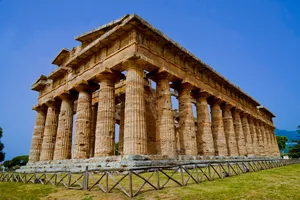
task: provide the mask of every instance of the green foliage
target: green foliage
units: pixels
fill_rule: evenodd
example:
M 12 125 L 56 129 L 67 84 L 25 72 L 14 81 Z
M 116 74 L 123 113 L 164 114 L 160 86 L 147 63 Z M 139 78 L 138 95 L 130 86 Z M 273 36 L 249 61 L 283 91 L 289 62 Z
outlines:
M 280 151 L 283 151 L 286 147 L 286 143 L 288 140 L 289 139 L 285 136 L 276 136 L 277 141 L 278 145 Z
M 298 144 L 294 146 L 289 149 L 289 156 L 293 158 L 300 158 L 300 144 Z
M 119 142 L 116 142 L 115 145 L 115 155 L 119 155 Z
M 1 139 L 3 135 L 3 131 L 1 127 L 0 128 L 0 162 L 2 162 L 5 158 L 5 153 L 3 152 L 4 146 L 4 145 L 1 141 Z
M 21 167 L 19 166 L 23 166 L 27 164 L 28 160 L 28 155 L 23 155 L 21 156 L 17 156 L 12 159 L 13 160 L 8 160 L 4 162 L 4 166 L 8 169 L 17 169 Z

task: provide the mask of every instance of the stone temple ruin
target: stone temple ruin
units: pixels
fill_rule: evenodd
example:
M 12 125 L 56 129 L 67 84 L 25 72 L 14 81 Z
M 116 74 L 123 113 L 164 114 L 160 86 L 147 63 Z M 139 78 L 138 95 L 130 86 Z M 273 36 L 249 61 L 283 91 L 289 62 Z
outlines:
M 36 123 L 34 127 L 32 143 L 30 151 L 29 163 L 20 171 L 41 170 L 83 170 L 87 165 L 91 168 L 135 166 L 146 166 L 178 163 L 193 160 L 222 159 L 245 159 L 267 157 L 279 157 L 279 153 L 272 120 L 275 116 L 267 109 L 236 86 L 231 83 L 199 59 L 135 14 L 125 16 L 117 20 L 79 36 L 74 39 L 82 43 L 71 50 L 62 49 L 52 63 L 59 66 L 47 76 L 42 75 L 33 85 L 31 89 L 39 92 L 38 103 L 32 108 L 37 111 Z M 173 110 L 171 96 L 178 98 L 179 111 Z M 115 155 L 115 142 L 116 134 L 119 139 L 119 155 Z M 196 118 L 193 114 L 194 104 L 196 108 Z M 115 124 L 119 124 L 119 133 L 115 128 Z M 155 89 L 151 87 L 153 82 L 157 83 Z

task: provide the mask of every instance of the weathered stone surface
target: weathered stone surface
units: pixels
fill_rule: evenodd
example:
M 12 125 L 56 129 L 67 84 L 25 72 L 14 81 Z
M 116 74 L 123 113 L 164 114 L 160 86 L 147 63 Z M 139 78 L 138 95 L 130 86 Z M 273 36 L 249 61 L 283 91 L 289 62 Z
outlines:
M 261 156 L 265 156 L 264 145 L 264 143 L 261 129 L 260 128 L 260 122 L 257 120 L 255 120 L 255 124 L 257 135 L 259 150 L 259 155 Z
M 46 115 L 46 110 L 44 106 L 39 106 L 32 108 L 37 111 L 36 120 L 33 134 L 32 141 L 29 158 L 29 162 L 36 162 L 40 160 L 40 156 L 41 148 L 43 140 L 44 131 L 45 127 Z
M 126 79 L 126 87 L 125 110 L 125 114 L 124 137 L 124 149 L 123 151 L 125 155 L 134 155 L 138 154 L 145 155 L 147 154 L 147 135 L 145 113 L 144 85 L 144 71 L 142 67 L 138 62 L 132 60 L 125 63 L 123 63 L 127 70 Z
M 232 106 L 233 105 L 227 104 L 224 106 L 223 113 L 224 128 L 226 139 L 227 148 L 228 152 L 228 156 L 237 156 L 239 155 L 238 150 L 235 134 L 234 126 L 233 122 L 232 111 L 231 112 Z
M 157 146 L 157 154 L 161 155 L 165 155 L 172 156 L 176 155 L 175 132 L 174 125 L 174 121 L 172 107 L 171 94 L 170 89 L 169 80 L 165 79 L 159 79 L 157 82 L 156 88 L 157 108 L 156 107 L 157 113 L 157 126 L 156 130 L 157 130 L 156 136 Z
M 94 157 L 95 151 L 95 140 L 96 128 L 97 118 L 98 104 L 96 104 L 92 106 L 92 108 L 91 113 L 92 111 L 91 118 L 91 126 L 90 143 L 90 153 L 89 157 L 91 158 Z
M 181 84 L 179 91 L 178 104 L 179 102 L 179 129 L 180 145 L 181 153 L 184 155 L 188 155 L 192 156 L 198 154 L 196 136 L 195 124 L 193 115 L 192 104 L 192 99 L 190 91 L 192 87 L 188 84 Z
M 53 160 L 54 151 L 56 138 L 58 123 L 59 108 L 57 104 L 54 100 L 47 102 L 48 109 L 47 110 L 47 114 L 43 139 L 42 146 L 41 150 L 40 161 L 44 161 Z
M 222 111 L 220 107 L 220 105 L 221 101 L 217 99 L 214 99 L 211 106 L 211 110 L 212 126 L 212 130 L 214 142 L 215 152 L 216 156 L 227 156 L 228 154 L 227 149 L 226 140 L 223 122 Z
M 99 100 L 98 104 L 97 125 L 96 129 L 95 150 L 95 157 L 114 155 L 115 151 L 115 96 L 114 85 L 115 81 L 112 77 L 108 79 L 103 79 L 100 84 Z
M 73 100 L 69 94 L 65 94 L 59 97 L 63 100 L 62 101 L 59 116 L 58 126 L 56 140 L 54 152 L 54 156 L 53 160 L 59 160 L 70 159 L 71 157 L 72 138 L 73 118 Z
M 214 156 L 215 154 L 214 144 L 212 132 L 211 123 L 209 114 L 208 105 L 207 99 L 209 95 L 206 93 L 199 93 L 197 97 L 196 110 L 197 108 L 197 144 L 198 152 L 200 155 L 207 156 Z
M 255 125 L 254 120 L 250 115 L 248 118 L 250 131 L 252 143 L 253 148 L 253 152 L 255 156 L 258 156 L 259 154 L 259 149 L 258 140 L 257 133 Z
M 264 123 L 262 121 L 260 124 L 260 127 L 262 138 L 264 149 L 264 156 L 268 156 L 269 154 L 268 144 L 266 132 L 264 127 Z
M 125 102 L 123 99 L 120 104 L 120 119 L 119 136 L 119 155 L 123 155 L 124 141 L 124 127 L 125 111 Z
M 249 124 L 248 119 L 248 114 L 244 113 L 241 114 L 241 119 L 243 130 L 245 140 L 247 155 L 249 157 L 253 157 L 254 155 L 252 141 L 251 137 Z
M 73 148 L 72 157 L 74 159 L 81 159 L 88 158 L 90 151 L 89 147 L 90 145 L 90 138 L 89 140 L 91 129 L 91 102 L 92 98 L 91 94 L 88 90 L 88 85 L 84 84 L 86 85 L 80 85 L 76 88 L 79 92 L 77 105 L 76 118 L 75 130 L 74 139 L 74 144 Z
M 233 112 L 233 116 L 234 126 L 236 138 L 239 154 L 241 156 L 247 156 L 247 154 L 245 142 L 243 131 L 243 129 L 241 121 L 240 113 L 241 111 L 237 109 L 234 109 Z

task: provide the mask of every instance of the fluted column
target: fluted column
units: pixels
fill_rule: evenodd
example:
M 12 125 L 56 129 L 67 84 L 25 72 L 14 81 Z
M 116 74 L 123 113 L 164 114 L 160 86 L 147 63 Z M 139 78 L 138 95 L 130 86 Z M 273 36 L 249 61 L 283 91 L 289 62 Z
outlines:
M 270 127 L 271 133 L 274 143 L 274 156 L 280 156 L 280 152 L 277 141 L 276 136 L 274 130 L 275 128 L 274 127 Z
M 241 156 L 247 156 L 246 146 L 245 145 L 245 141 L 244 137 L 242 124 L 241 121 L 240 113 L 241 111 L 237 109 L 234 109 L 233 112 L 233 117 L 235 133 L 237 144 L 238 149 L 240 157 Z
M 257 135 L 259 150 L 259 154 L 260 156 L 264 156 L 265 154 L 264 148 L 264 144 L 262 132 L 260 128 L 260 122 L 257 120 L 255 120 L 255 123 Z
M 60 97 L 62 101 L 59 116 L 59 117 L 56 140 L 53 160 L 59 160 L 70 159 L 71 157 L 72 136 L 73 118 L 73 100 L 69 94 L 65 93 L 64 94 L 60 96 Z
M 124 139 L 124 155 L 132 155 L 136 154 L 147 155 L 147 134 L 146 129 L 145 110 L 144 87 L 144 73 L 143 66 L 137 61 L 133 60 L 129 60 L 122 64 L 127 69 L 126 78 L 126 83 L 125 114 Z
M 123 155 L 124 143 L 124 124 L 125 108 L 125 101 L 123 101 L 125 100 L 121 101 L 120 106 L 120 118 L 119 135 L 119 155 Z
M 241 116 L 241 118 L 243 130 L 245 140 L 245 144 L 248 158 L 249 157 L 253 157 L 254 156 L 253 149 L 252 141 L 250 133 L 250 129 L 248 119 L 248 114 L 246 113 L 242 113 Z
M 92 106 L 92 108 L 91 113 L 92 111 L 91 118 L 91 127 L 90 144 L 90 153 L 89 158 L 94 157 L 95 153 L 95 138 L 96 130 L 97 116 L 98 104 L 96 104 Z
M 52 100 L 51 100 L 46 103 L 48 107 L 47 111 L 47 115 L 45 125 L 44 135 L 43 140 L 40 158 L 40 161 L 44 161 L 53 160 L 53 156 L 54 152 L 56 137 L 57 132 L 58 122 L 59 109 L 57 104 L 54 99 Z
M 262 136 L 262 138 L 264 149 L 264 156 L 268 156 L 269 154 L 268 143 L 265 130 L 264 125 L 264 124 L 262 121 L 260 124 L 260 128 Z
M 191 91 L 191 85 L 186 83 L 180 85 L 178 100 L 179 106 L 179 131 L 181 142 L 180 142 L 182 153 L 185 155 L 190 155 L 188 156 L 196 155 L 198 154 L 196 136 L 195 124 L 193 115 L 192 104 L 192 99 L 190 89 Z
M 171 95 L 169 81 L 170 80 L 161 78 L 157 80 L 156 85 L 156 96 L 157 100 L 156 104 L 157 114 L 157 126 L 156 130 L 157 152 L 160 155 L 165 155 L 172 156 L 176 155 L 175 132 L 174 125 L 174 121 L 172 107 Z
M 221 101 L 217 99 L 214 99 L 211 106 L 212 127 L 212 131 L 214 140 L 215 152 L 217 156 L 227 156 L 228 154 L 227 149 L 226 140 L 223 122 L 222 111 L 220 107 L 220 105 Z
M 31 146 L 29 158 L 29 162 L 35 162 L 40 160 L 41 144 L 42 146 L 44 131 L 45 127 L 46 115 L 46 110 L 44 106 L 36 106 L 32 108 L 37 112 L 35 125 L 34 128 Z
M 197 101 L 196 105 L 197 113 L 197 142 L 198 152 L 200 155 L 207 156 L 214 156 L 215 154 L 214 144 L 211 126 L 210 116 L 209 115 L 207 98 L 210 97 L 208 93 L 201 92 L 197 94 Z
M 268 155 L 266 156 L 272 156 L 273 149 L 272 148 L 272 144 L 270 132 L 267 124 L 264 124 L 264 127 L 267 141 Z
M 228 156 L 237 156 L 239 155 L 236 140 L 234 127 L 232 113 L 231 108 L 232 110 L 232 105 L 228 104 L 227 103 L 224 107 L 223 112 L 223 118 L 224 128 L 226 139 L 228 154 Z
M 97 121 L 95 145 L 95 157 L 115 155 L 115 89 L 114 85 L 115 81 L 113 77 L 108 77 L 108 76 L 101 80 L 100 85 L 98 108 Z
M 88 158 L 90 153 L 90 148 L 89 150 L 90 144 L 89 145 L 90 140 L 89 140 L 91 129 L 91 104 L 92 96 L 89 90 L 88 85 L 87 83 L 80 83 L 76 88 L 79 92 L 77 103 L 76 120 L 75 128 L 74 141 L 73 151 L 72 158 L 75 159 L 81 159 Z
M 248 117 L 250 132 L 252 141 L 253 151 L 254 155 L 257 156 L 259 155 L 259 148 L 257 136 L 257 133 L 253 117 L 251 116 Z

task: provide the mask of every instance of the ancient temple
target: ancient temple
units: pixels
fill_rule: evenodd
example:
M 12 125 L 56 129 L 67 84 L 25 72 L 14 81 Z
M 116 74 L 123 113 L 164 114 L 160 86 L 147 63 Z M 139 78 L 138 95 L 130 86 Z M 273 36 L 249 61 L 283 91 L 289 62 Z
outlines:
M 71 50 L 62 49 L 55 58 L 52 63 L 59 66 L 47 76 L 42 75 L 32 86 L 32 90 L 39 92 L 38 102 L 33 108 L 37 113 L 30 153 L 30 163 L 76 159 L 90 159 L 111 156 L 115 156 L 115 137 L 119 138 L 119 157 L 131 155 L 154 156 L 169 159 L 210 157 L 277 157 L 279 153 L 272 120 L 275 116 L 266 108 L 199 59 L 135 14 L 126 16 L 79 36 L 74 39 L 82 43 Z M 171 96 L 175 96 L 178 101 L 178 111 L 174 111 Z M 193 105 L 196 109 L 196 117 L 193 113 Z M 119 123 L 119 132 L 114 128 Z

